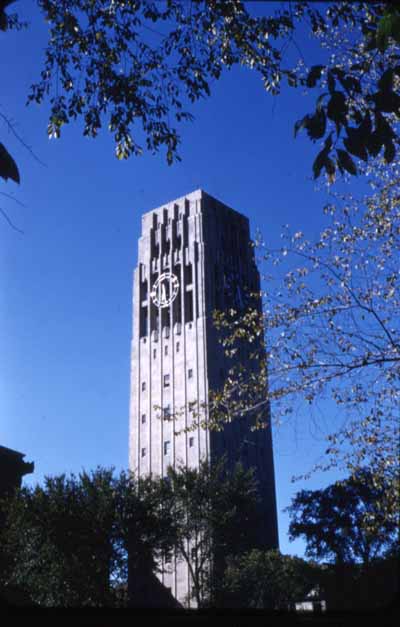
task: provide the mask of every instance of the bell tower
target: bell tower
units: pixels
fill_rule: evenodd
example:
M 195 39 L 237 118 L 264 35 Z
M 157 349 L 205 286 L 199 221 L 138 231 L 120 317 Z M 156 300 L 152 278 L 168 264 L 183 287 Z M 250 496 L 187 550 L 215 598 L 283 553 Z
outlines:
M 138 263 L 134 273 L 133 298 L 133 333 L 131 357 L 131 378 L 129 462 L 131 470 L 138 476 L 149 474 L 164 476 L 169 465 L 180 463 L 195 468 L 203 458 L 212 459 L 226 454 L 233 461 L 241 460 L 245 466 L 255 467 L 265 520 L 265 544 L 271 548 L 278 547 L 278 539 L 271 427 L 252 433 L 244 421 L 233 421 L 220 433 L 201 426 L 187 431 L 203 410 L 207 421 L 207 405 L 210 390 L 220 387 L 228 373 L 229 365 L 212 318 L 213 310 L 242 307 L 246 288 L 256 292 L 260 290 L 260 281 L 251 244 L 248 219 L 201 190 L 196 191 L 144 214 L 142 218 L 142 234 L 139 240 Z M 177 599 L 183 602 L 191 588 L 189 571 L 184 563 L 170 565 L 161 577 Z

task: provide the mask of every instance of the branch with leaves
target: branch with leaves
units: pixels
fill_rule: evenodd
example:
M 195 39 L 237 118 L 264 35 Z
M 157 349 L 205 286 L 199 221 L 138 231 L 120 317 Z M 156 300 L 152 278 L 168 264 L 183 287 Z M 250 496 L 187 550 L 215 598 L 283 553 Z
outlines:
M 40 79 L 32 87 L 28 100 L 40 103 L 49 99 L 51 110 L 48 131 L 49 137 L 59 137 L 64 126 L 72 120 L 84 119 L 83 135 L 95 138 L 104 124 L 114 136 L 116 156 L 120 159 L 142 154 L 145 146 L 152 154 L 165 147 L 168 164 L 180 159 L 178 152 L 180 137 L 176 124 L 193 119 L 188 106 L 198 100 L 210 96 L 212 84 L 228 69 L 240 65 L 258 73 L 265 89 L 275 95 L 280 93 L 282 81 L 294 88 L 320 89 L 315 113 L 306 116 L 295 125 L 295 133 L 304 127 L 313 141 L 326 137 L 324 146 L 313 165 L 314 174 L 317 178 L 324 168 L 332 180 L 336 171 L 357 174 L 354 156 L 366 161 L 376 159 L 383 146 L 385 159 L 391 163 L 397 151 L 399 106 L 399 12 L 383 3 L 332 3 L 322 8 L 310 2 L 264 3 L 262 12 L 239 0 L 204 0 L 197 2 L 136 0 L 73 0 L 67 3 L 54 0 L 37 0 L 49 28 L 49 38 Z M 327 62 L 307 68 L 296 40 L 296 33 L 304 26 L 320 44 L 323 57 L 325 47 L 333 53 Z M 297 59 L 292 65 L 285 64 L 285 52 L 291 46 L 295 48 Z M 336 161 L 329 156 L 336 150 Z
M 272 402 L 272 414 L 276 420 L 291 413 L 298 402 L 312 403 L 330 396 L 343 411 L 343 421 L 349 412 L 353 421 L 331 436 L 328 457 L 319 469 L 330 467 L 339 461 L 352 471 L 368 462 L 384 474 L 384 467 L 396 467 L 400 412 L 400 282 L 399 265 L 400 243 L 400 213 L 399 178 L 387 182 L 383 177 L 374 191 L 359 201 L 350 196 L 339 198 L 324 209 L 329 222 L 316 241 L 307 240 L 302 232 L 292 234 L 288 228 L 282 233 L 283 245 L 279 250 L 270 250 L 260 237 L 257 243 L 261 261 L 265 265 L 264 314 L 250 310 L 240 315 L 235 311 L 217 312 L 216 324 L 224 336 L 222 342 L 232 361 L 230 375 L 217 399 L 231 416 L 257 405 L 262 399 Z M 260 366 L 258 372 L 248 373 L 235 353 L 235 346 L 245 340 Z M 389 438 L 372 438 L 372 433 L 390 434 Z M 255 351 L 256 339 L 265 336 L 265 349 L 261 341 Z

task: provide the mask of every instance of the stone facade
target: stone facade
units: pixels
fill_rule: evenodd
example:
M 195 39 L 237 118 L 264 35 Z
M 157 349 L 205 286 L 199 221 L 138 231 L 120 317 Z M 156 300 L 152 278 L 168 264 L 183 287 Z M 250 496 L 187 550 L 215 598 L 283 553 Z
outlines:
M 152 473 L 163 476 L 170 464 L 182 463 L 195 468 L 201 459 L 213 459 L 226 453 L 231 462 L 241 459 L 245 465 L 256 468 L 266 521 L 262 541 L 265 547 L 278 547 L 278 541 L 271 429 L 251 433 L 247 422 L 233 421 L 221 433 L 198 427 L 195 431 L 185 431 L 207 402 L 209 390 L 219 388 L 227 375 L 229 365 L 212 320 L 212 310 L 243 306 L 244 290 L 259 291 L 259 277 L 250 240 L 248 219 L 202 191 L 198 190 L 143 215 L 137 267 L 134 272 L 130 418 L 130 467 L 138 476 Z M 189 574 L 185 564 L 171 565 L 162 576 L 162 580 L 178 600 L 183 602 L 190 589 Z

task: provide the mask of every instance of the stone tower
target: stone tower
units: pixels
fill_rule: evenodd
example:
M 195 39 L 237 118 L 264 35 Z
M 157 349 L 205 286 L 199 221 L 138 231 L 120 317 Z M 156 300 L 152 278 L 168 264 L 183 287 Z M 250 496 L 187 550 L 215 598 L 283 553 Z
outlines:
M 153 474 L 163 476 L 169 466 L 179 462 L 195 468 L 203 458 L 212 459 L 226 453 L 232 462 L 241 459 L 244 465 L 255 467 L 265 516 L 262 544 L 271 548 L 278 547 L 278 540 L 271 428 L 251 433 L 244 421 L 233 421 L 221 433 L 198 427 L 196 431 L 183 431 L 193 422 L 193 414 L 207 403 L 209 390 L 219 388 L 226 377 L 229 366 L 212 319 L 213 310 L 242 306 L 245 290 L 259 291 L 259 277 L 250 240 L 248 219 L 201 190 L 196 191 L 144 214 L 142 218 L 142 234 L 139 240 L 138 263 L 134 273 L 133 302 L 133 332 L 131 366 L 130 433 L 130 468 L 138 475 Z M 182 562 L 162 575 L 162 580 L 178 600 L 183 601 L 190 590 L 189 571 Z

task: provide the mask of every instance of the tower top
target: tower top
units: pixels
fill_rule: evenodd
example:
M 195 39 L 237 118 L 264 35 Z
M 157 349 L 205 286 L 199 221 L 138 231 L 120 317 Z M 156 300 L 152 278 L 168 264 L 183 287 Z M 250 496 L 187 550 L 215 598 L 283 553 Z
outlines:
M 151 215 L 155 215 L 162 220 L 163 212 L 167 207 L 171 207 L 171 205 L 178 207 L 187 204 L 195 203 L 197 201 L 205 201 L 206 206 L 214 207 L 215 210 L 222 212 L 227 212 L 235 215 L 236 219 L 243 220 L 248 224 L 249 221 L 247 216 L 236 210 L 230 207 L 201 188 L 199 188 L 191 192 L 175 199 L 168 201 L 160 206 L 147 211 L 142 214 L 142 220 L 147 223 Z

